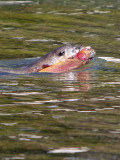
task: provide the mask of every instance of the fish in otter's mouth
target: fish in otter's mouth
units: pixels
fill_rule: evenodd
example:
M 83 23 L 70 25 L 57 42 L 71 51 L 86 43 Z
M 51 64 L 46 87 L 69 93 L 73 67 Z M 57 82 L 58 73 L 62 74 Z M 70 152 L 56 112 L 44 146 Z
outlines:
M 77 68 L 90 62 L 94 57 L 96 53 L 95 52 L 90 46 L 85 47 L 83 46 L 70 46 L 67 48 L 66 46 L 66 50 L 62 52 L 59 53 L 59 56 L 63 57 L 56 63 L 52 64 L 48 66 L 48 65 L 46 65 L 47 67 L 42 68 L 39 72 L 45 72 L 58 73 L 62 73 L 67 71 L 73 69 Z M 63 54 L 67 53 L 66 54 L 66 55 Z

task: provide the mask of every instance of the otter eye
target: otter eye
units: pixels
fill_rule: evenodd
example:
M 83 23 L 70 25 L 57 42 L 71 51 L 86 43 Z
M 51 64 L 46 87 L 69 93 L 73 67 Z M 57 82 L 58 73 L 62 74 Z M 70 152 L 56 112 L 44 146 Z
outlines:
M 59 52 L 59 54 L 57 55 L 61 56 L 65 54 L 64 50 L 63 52 Z

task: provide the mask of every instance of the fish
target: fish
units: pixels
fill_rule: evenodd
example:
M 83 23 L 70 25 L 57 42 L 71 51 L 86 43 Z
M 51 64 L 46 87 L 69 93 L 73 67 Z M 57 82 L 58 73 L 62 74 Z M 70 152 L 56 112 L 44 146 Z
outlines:
M 41 70 L 38 72 L 58 73 L 63 73 L 73 69 L 78 68 L 88 63 L 92 60 L 95 55 L 95 51 L 93 49 L 92 50 L 90 46 L 85 47 L 81 48 L 81 50 L 74 56 L 65 60 L 66 61 L 61 61 L 52 65 Z

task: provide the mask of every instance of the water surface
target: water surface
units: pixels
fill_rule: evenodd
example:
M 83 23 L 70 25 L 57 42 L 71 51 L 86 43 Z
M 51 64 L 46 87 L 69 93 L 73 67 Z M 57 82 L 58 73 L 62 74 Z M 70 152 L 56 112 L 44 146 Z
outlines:
M 0 158 L 4 160 L 19 159 L 27 159 L 36 160 L 40 159 L 75 160 L 81 159 L 86 160 L 90 159 L 97 160 L 116 160 L 120 159 L 120 71 L 120 46 L 119 15 L 119 1 L 107 0 L 81 1 L 71 1 L 73 0 L 61 1 L 42 0 L 38 1 L 0 1 L 0 67 L 17 68 L 29 64 L 37 58 L 57 47 L 68 44 L 82 44 L 91 46 L 96 50 L 97 56 L 90 64 L 81 68 L 62 74 L 28 74 L 22 75 L 6 73 L 0 73 Z

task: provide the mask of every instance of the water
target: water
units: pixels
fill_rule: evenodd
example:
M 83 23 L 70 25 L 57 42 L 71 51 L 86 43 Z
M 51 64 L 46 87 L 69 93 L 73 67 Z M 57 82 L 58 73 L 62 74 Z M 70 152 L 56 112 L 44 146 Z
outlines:
M 61 1 L 42 0 L 40 1 L 0 1 L 0 67 L 17 68 L 28 64 L 55 48 L 67 44 L 82 44 L 91 46 L 95 49 L 97 54 L 95 59 L 89 64 L 79 69 L 61 74 L 30 74 L 22 75 L 6 73 L 0 73 L 0 157 L 2 160 L 23 159 L 36 160 L 41 159 L 50 160 L 54 159 L 61 160 L 86 160 L 90 159 L 95 160 L 116 160 L 120 159 L 120 83 L 120 50 L 119 13 L 119 1 L 109 1 L 105 0 L 99 1 L 71 1 L 73 0 Z

